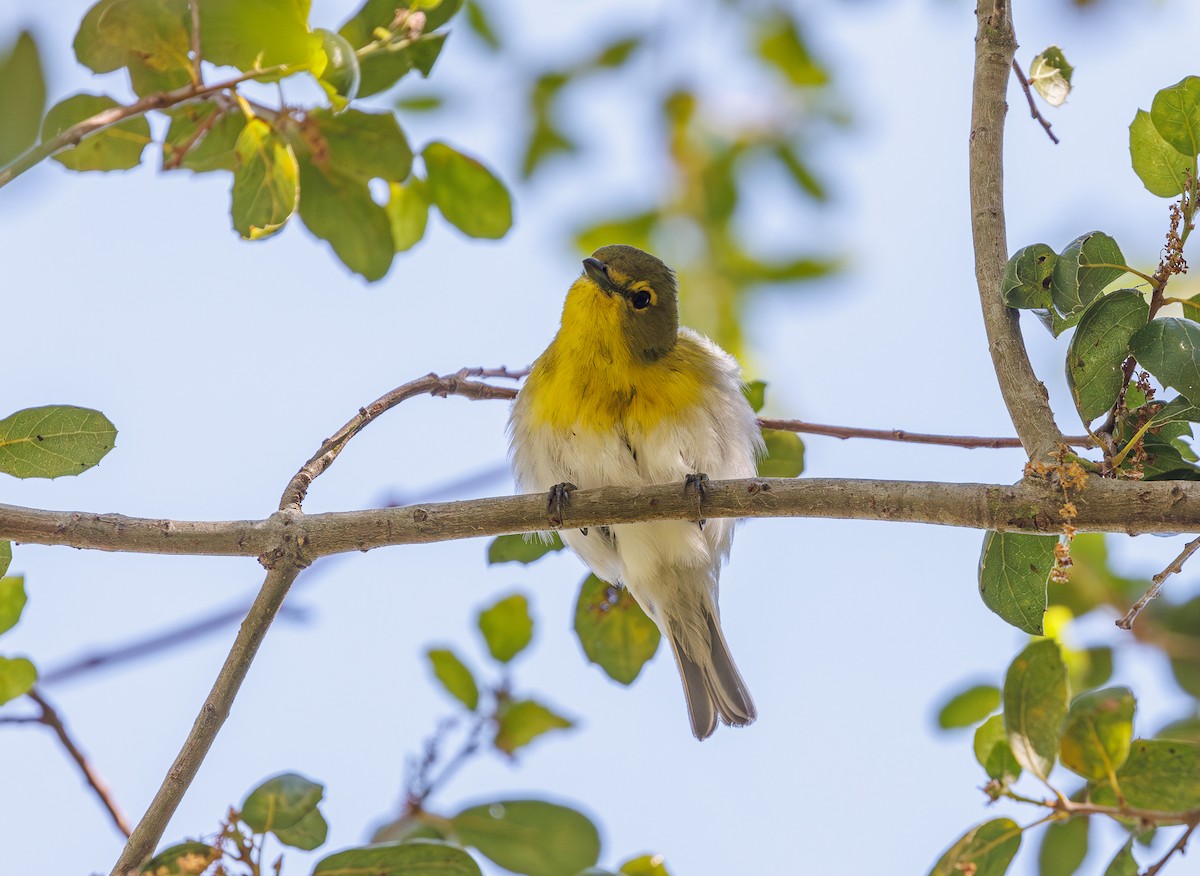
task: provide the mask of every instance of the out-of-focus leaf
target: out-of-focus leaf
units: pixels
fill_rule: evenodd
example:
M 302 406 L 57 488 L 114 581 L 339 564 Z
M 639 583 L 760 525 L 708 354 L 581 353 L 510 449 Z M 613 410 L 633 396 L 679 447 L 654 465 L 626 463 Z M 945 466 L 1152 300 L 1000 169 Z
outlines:
M 269 779 L 250 792 L 240 809 L 242 819 L 256 834 L 294 827 L 311 812 L 315 811 L 323 795 L 324 787 L 295 773 L 287 773 Z
M 1100 295 L 1107 286 L 1126 272 L 1124 257 L 1114 239 L 1098 230 L 1080 236 L 1059 253 L 1052 270 L 1051 290 L 1054 306 L 1064 316 L 1071 316 L 1080 312 Z
M 0 167 L 5 166 L 36 143 L 46 100 L 46 90 L 43 71 L 37 45 L 31 33 L 22 30 L 9 50 L 0 50 L 0 83 L 6 84 L 0 91 Z
M 761 411 L 765 403 L 766 382 L 758 380 L 748 382 L 743 385 L 743 394 L 750 404 L 752 409 L 757 413 Z
M 309 32 L 308 21 L 310 0 L 256 0 L 250 4 L 243 0 L 204 0 L 200 5 L 201 52 L 204 59 L 218 65 L 230 65 L 245 71 L 284 64 L 302 66 L 320 60 L 321 38 Z
M 24 694 L 32 688 L 37 679 L 37 672 L 32 662 L 25 658 L 8 658 L 0 656 L 0 706 Z
M 512 208 L 509 193 L 502 183 L 481 163 L 453 149 L 444 143 L 434 142 L 425 147 L 423 155 L 427 176 L 427 192 L 430 199 L 450 223 L 470 237 L 494 239 L 504 236 L 512 225 Z
M 1154 619 L 1184 647 L 1176 649 L 1177 653 L 1171 656 L 1170 663 L 1174 677 L 1179 686 L 1193 697 L 1200 698 L 1200 660 L 1193 655 L 1200 652 L 1200 595 L 1179 604 L 1160 603 L 1154 606 Z
M 209 865 L 221 858 L 221 850 L 198 841 L 187 841 L 169 847 L 160 852 L 143 865 L 140 871 L 143 876 L 196 876 L 206 871 Z
M 406 184 L 389 183 L 389 199 L 384 208 L 390 224 L 393 241 L 396 252 L 403 252 L 408 250 L 423 238 L 428 221 L 429 203 L 425 196 L 423 182 L 415 179 Z
M 1062 821 L 1053 821 L 1047 827 L 1040 844 L 1038 862 L 1038 876 L 1071 876 L 1078 870 L 1087 854 L 1089 841 L 1090 820 L 1086 815 Z
M 930 872 L 930 876 L 962 876 L 968 872 L 973 876 L 1003 876 L 1020 846 L 1022 829 L 1010 819 L 1004 818 L 989 821 L 970 829 L 949 848 Z
M 516 562 L 527 565 L 539 559 L 549 553 L 563 550 L 564 546 L 557 533 L 552 533 L 549 542 L 538 539 L 527 539 L 522 535 L 506 535 L 495 538 L 488 546 L 487 563 L 494 564 L 509 562 Z
M 1162 136 L 1152 122 L 1150 114 L 1143 110 L 1139 110 L 1130 126 L 1130 153 L 1133 168 L 1148 191 L 1157 196 L 1172 198 L 1182 193 L 1186 176 L 1190 174 L 1194 177 L 1196 169 L 1196 159 L 1194 155 L 1185 155 L 1173 148 Z
M 1060 47 L 1052 45 L 1041 52 L 1031 61 L 1029 79 L 1030 83 L 1049 104 L 1056 107 L 1060 106 L 1066 101 L 1071 89 L 1071 79 L 1074 68 L 1067 62 Z
M 764 428 L 762 432 L 768 454 L 758 461 L 757 471 L 758 477 L 797 477 L 803 472 L 804 462 L 804 444 L 796 433 Z
M 1129 688 L 1115 687 L 1082 694 L 1072 702 L 1063 730 L 1060 757 L 1063 765 L 1090 781 L 1100 781 L 1108 778 L 1124 764 L 1132 742 L 1135 701 Z
M 388 214 L 371 196 L 367 180 L 344 173 L 332 165 L 320 168 L 307 159 L 299 162 L 300 180 L 300 216 L 307 228 L 316 236 L 329 242 L 338 258 L 350 269 L 372 282 L 381 279 L 389 270 L 396 253 Z
M 1200 404 L 1200 326 L 1187 319 L 1171 317 L 1153 320 L 1134 333 L 1130 341 L 1130 349 L 1140 364 L 1164 385 L 1175 389 L 1195 404 Z
M 1194 158 L 1200 150 L 1200 77 L 1188 76 L 1175 85 L 1161 90 L 1156 94 L 1151 107 L 1150 116 L 1154 126 L 1166 142 L 1183 155 Z
M 231 213 L 234 229 L 246 240 L 264 239 L 280 230 L 296 209 L 299 195 L 297 160 L 290 145 L 262 119 L 256 118 L 247 121 L 235 144 L 236 166 L 234 172 L 231 202 Z
M 163 142 L 163 170 L 182 167 L 197 173 L 220 170 L 233 171 L 237 166 L 237 141 L 247 123 L 246 115 L 239 111 L 225 111 L 211 102 L 199 102 L 165 110 L 172 121 Z
M 659 213 L 651 211 L 597 223 L 578 232 L 575 237 L 575 246 L 581 251 L 590 253 L 606 245 L 617 243 L 625 243 L 646 250 L 653 249 L 650 242 L 650 235 L 659 221 Z
M 662 855 L 654 854 L 648 854 L 633 858 L 624 862 L 619 869 L 619 876 L 670 876 Z
M 762 18 L 757 37 L 757 50 L 762 59 L 780 71 L 793 86 L 804 87 L 818 87 L 829 83 L 829 74 L 812 55 L 804 41 L 793 17 L 782 10 Z
M 407 74 L 415 70 L 427 78 L 441 53 L 446 37 L 445 33 L 424 35 L 401 48 L 375 52 L 360 57 L 360 70 L 361 74 L 358 96 L 365 97 L 387 90 Z
M 412 151 L 392 112 L 367 113 L 352 108 L 338 114 L 323 110 L 316 110 L 308 114 L 305 125 L 305 138 L 313 151 L 313 162 L 320 166 L 328 165 L 340 172 L 365 179 L 378 178 L 400 183 L 408 177 L 412 166 Z
M 78 474 L 96 465 L 114 446 L 117 430 L 101 412 L 72 406 L 43 406 L 19 411 L 0 421 L 0 471 L 21 478 L 37 477 L 50 478 Z
M 495 747 L 503 753 L 511 755 L 519 748 L 523 747 L 542 735 L 553 730 L 569 729 L 574 723 L 533 700 L 505 701 L 497 711 L 497 730 L 494 740 Z
M 0 633 L 3 633 L 15 626 L 19 620 L 27 600 L 22 576 L 0 577 Z M 11 549 L 9 541 L 2 541 L 0 547 L 0 574 L 7 570 L 11 557 Z
M 809 167 L 802 157 L 797 147 L 779 143 L 774 150 L 774 154 L 786 170 L 791 178 L 802 191 L 818 202 L 822 203 L 828 201 L 828 192 L 824 184 Z
M 429 839 L 413 839 L 400 843 L 389 843 L 349 849 L 326 857 L 317 863 L 311 876 L 350 876 L 354 874 L 369 874 L 373 876 L 482 876 L 478 865 L 466 851 L 454 845 Z
M 76 56 L 80 62 L 98 72 L 107 72 L 128 65 L 136 65 L 148 74 L 188 70 L 191 63 L 188 55 L 190 47 L 188 0 L 101 0 L 85 14 L 74 41 Z M 169 81 L 180 82 L 179 77 L 172 77 Z
M 530 876 L 563 876 L 576 873 L 596 863 L 600 849 L 599 833 L 590 819 L 574 809 L 538 800 L 503 800 L 471 807 L 450 818 L 455 833 L 464 844 L 473 847 L 502 868 Z
M 276 828 L 272 831 L 279 841 L 285 845 L 307 851 L 313 850 L 325 843 L 328 832 L 328 825 L 320 810 L 313 808 L 297 822 L 288 828 Z
M 1174 721 L 1161 728 L 1155 736 L 1159 739 L 1171 739 L 1200 744 L 1200 717 L 1195 715 Z
M 1068 349 L 1066 370 L 1069 386 L 1078 411 L 1085 425 L 1111 409 L 1124 382 L 1123 364 L 1128 356 L 1131 337 L 1146 324 L 1149 317 L 1149 306 L 1141 293 L 1133 289 L 1123 289 L 1101 297 L 1084 311 Z
M 478 626 L 494 659 L 502 663 L 507 663 L 528 646 L 532 638 L 533 620 L 529 612 L 527 597 L 521 594 L 514 594 L 496 602 L 478 615 Z
M 429 649 L 427 655 L 436 678 L 443 685 L 444 689 L 473 712 L 477 708 L 479 700 L 479 690 L 475 679 L 470 670 L 454 652 L 448 649 Z
M 937 721 L 940 729 L 949 729 L 969 727 L 978 724 L 1000 707 L 1001 691 L 993 684 L 978 684 L 960 691 L 948 699 L 938 712 Z
M 1132 836 L 1121 848 L 1111 861 L 1104 872 L 1104 876 L 1138 876 L 1139 868 L 1137 863 L 1132 854 L 1132 847 L 1134 840 Z
M 53 158 L 67 168 L 78 171 L 101 171 L 126 170 L 138 165 L 145 146 L 151 142 L 150 127 L 144 116 L 135 116 L 88 135 L 77 145 L 55 154 Z M 42 141 L 48 141 L 78 123 L 120 106 L 114 99 L 103 95 L 77 94 L 62 100 L 48 111 L 42 124 Z
M 1043 619 L 1047 604 L 1047 583 L 1055 561 L 1054 552 L 1059 537 L 993 531 L 985 533 L 978 571 L 979 592 L 986 606 L 1010 624 L 1032 635 L 1042 635 Z
M 974 733 L 973 748 L 977 760 L 990 778 L 1010 785 L 1020 776 L 1022 769 L 1012 752 L 1004 725 L 1003 715 L 993 715 L 981 724 Z
M 1004 722 L 1013 754 L 1022 767 L 1042 779 L 1046 779 L 1058 755 L 1060 734 L 1068 711 L 1067 671 L 1057 642 L 1050 640 L 1037 640 L 1028 645 L 1013 661 L 1007 673 L 1003 692 Z
M 574 628 L 585 654 L 590 662 L 597 664 L 609 677 L 622 684 L 631 684 L 642 668 L 656 653 L 661 636 L 657 626 L 645 613 L 626 589 L 606 583 L 593 574 L 583 581 L 576 605 Z
M 492 24 L 480 3 L 475 0 L 468 0 L 465 4 L 466 16 L 469 29 L 487 46 L 494 51 L 498 51 L 501 47 L 501 42 Z

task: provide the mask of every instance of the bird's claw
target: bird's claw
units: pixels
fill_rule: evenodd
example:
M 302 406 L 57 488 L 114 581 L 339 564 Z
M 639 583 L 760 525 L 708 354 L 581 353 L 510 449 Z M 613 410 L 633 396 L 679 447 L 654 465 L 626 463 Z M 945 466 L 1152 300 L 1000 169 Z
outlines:
M 697 499 L 698 513 L 698 525 L 702 531 L 707 520 L 703 516 L 703 502 L 708 497 L 709 483 L 709 476 L 704 473 L 692 473 L 685 476 L 684 489 L 685 496 L 691 490 L 695 490 Z
M 554 485 L 548 492 L 547 511 L 548 519 L 551 525 L 556 528 L 561 527 L 563 522 L 563 515 L 570 503 L 570 493 L 577 489 L 576 485 L 566 482 Z

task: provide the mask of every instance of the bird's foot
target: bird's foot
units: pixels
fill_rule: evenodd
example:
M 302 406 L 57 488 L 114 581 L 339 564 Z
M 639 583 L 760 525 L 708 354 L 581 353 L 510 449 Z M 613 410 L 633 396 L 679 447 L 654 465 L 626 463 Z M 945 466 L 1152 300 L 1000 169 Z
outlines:
M 556 528 L 561 527 L 563 522 L 563 514 L 570 504 L 570 493 L 577 489 L 576 485 L 566 482 L 554 485 L 548 492 L 547 511 L 548 519 L 551 525 Z
M 704 473 L 692 473 L 685 476 L 684 489 L 685 496 L 691 490 L 695 491 L 697 499 L 698 517 L 697 522 L 702 531 L 707 520 L 703 517 L 703 502 L 707 498 L 709 485 L 709 476 Z

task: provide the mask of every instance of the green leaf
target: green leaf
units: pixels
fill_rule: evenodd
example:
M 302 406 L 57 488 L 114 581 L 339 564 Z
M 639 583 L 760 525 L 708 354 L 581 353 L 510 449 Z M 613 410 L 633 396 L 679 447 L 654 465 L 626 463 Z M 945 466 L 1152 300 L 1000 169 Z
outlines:
M 311 876 L 416 876 L 482 876 L 479 867 L 468 853 L 455 845 L 427 839 L 414 839 L 399 843 L 381 844 L 349 849 L 326 857 L 317 863 Z
M 427 655 L 436 678 L 451 695 L 473 712 L 477 707 L 479 700 L 479 689 L 474 677 L 469 668 L 450 649 L 428 649 Z
M 800 190 L 817 202 L 824 202 L 828 200 L 828 192 L 826 186 L 801 157 L 801 151 L 797 146 L 780 143 L 773 149 L 772 153 L 779 161 Z
M 1156 196 L 1174 198 L 1183 191 L 1186 174 L 1196 175 L 1196 156 L 1184 155 L 1167 143 L 1152 122 L 1150 114 L 1143 110 L 1139 110 L 1130 126 L 1130 154 L 1133 168 L 1147 190 Z
M 559 129 L 553 120 L 543 111 L 536 114 L 534 123 L 527 143 L 521 171 L 523 178 L 528 179 L 552 157 L 561 154 L 570 154 L 578 151 L 578 144 Z
M 151 140 L 149 124 L 144 116 L 136 116 L 88 135 L 77 145 L 55 154 L 53 158 L 67 168 L 78 171 L 101 171 L 126 170 L 138 165 L 144 148 Z M 61 101 L 49 110 L 42 124 L 42 140 L 47 141 L 78 123 L 120 105 L 107 95 L 76 94 Z
M 765 403 L 765 394 L 767 385 L 763 380 L 747 382 L 743 384 L 743 394 L 751 406 L 753 410 L 757 413 L 761 411 Z
M 671 876 L 665 865 L 663 856 L 656 854 L 652 855 L 648 854 L 629 859 L 619 867 L 619 876 Z
M 791 85 L 798 87 L 819 87 L 829 83 L 829 74 L 811 54 L 800 33 L 795 20 L 787 13 L 778 12 L 763 17 L 757 33 L 757 49 L 761 58 L 784 75 Z
M 46 100 L 46 90 L 41 61 L 35 40 L 28 31 L 22 31 L 9 50 L 0 51 L 0 81 L 7 84 L 0 92 L 0 168 L 9 163 L 36 143 Z
M 1184 741 L 1164 739 L 1141 740 L 1133 742 L 1128 758 L 1117 774 L 1118 784 L 1129 807 L 1181 813 L 1200 807 L 1200 745 Z M 1092 801 L 1104 805 L 1115 805 L 1117 799 L 1109 782 L 1105 781 L 1093 786 Z
M 1154 736 L 1159 739 L 1184 741 L 1194 743 L 1200 743 L 1200 715 L 1192 715 L 1172 722 L 1161 728 Z
M 661 218 L 657 211 L 649 211 L 611 220 L 600 222 L 584 228 L 576 233 L 574 240 L 575 247 L 581 251 L 592 252 L 617 240 L 645 250 L 653 250 L 650 239 Z
M 1114 687 L 1082 694 L 1072 702 L 1063 731 L 1060 758 L 1064 766 L 1090 781 L 1100 781 L 1111 777 L 1124 763 L 1128 756 L 1133 734 L 1134 696 L 1127 687 Z
M 573 809 L 539 800 L 507 800 L 483 804 L 465 809 L 451 819 L 455 833 L 464 844 L 472 846 L 502 868 L 530 876 L 562 876 L 575 873 L 596 863 L 599 857 L 600 841 L 596 827 L 587 817 Z
M 979 726 L 974 735 L 973 748 L 976 759 L 984 769 L 989 778 L 999 781 L 1006 785 L 1016 781 L 1022 771 L 1010 747 L 1002 715 L 993 715 Z
M 973 876 L 1003 876 L 1021 844 L 1022 829 L 1010 819 L 1003 818 L 989 821 L 970 829 L 949 848 L 930 872 L 930 876 L 962 876 L 968 872 Z
M 937 717 L 938 725 L 941 729 L 963 728 L 976 725 L 998 709 L 1000 702 L 1000 690 L 993 684 L 980 684 L 968 688 L 952 696 L 940 709 Z
M 323 786 L 294 773 L 287 773 L 269 779 L 250 792 L 241 807 L 241 818 L 255 833 L 264 834 L 269 831 L 275 832 L 298 825 L 309 813 L 315 811 L 323 795 Z
M 797 434 L 780 430 L 764 429 L 762 433 L 767 452 L 765 456 L 758 461 L 757 471 L 758 477 L 797 477 L 802 473 L 804 465 L 804 445 Z
M 374 52 L 360 57 L 361 77 L 359 88 L 359 97 L 365 97 L 382 92 L 390 88 L 409 72 L 416 70 L 424 77 L 428 77 L 442 50 L 447 36 L 443 34 L 427 34 L 403 47 Z M 393 0 L 391 7 L 396 7 Z
M 475 0 L 467 0 L 465 5 L 467 22 L 470 31 L 476 36 L 490 49 L 497 51 L 501 49 L 501 41 L 482 6 Z
M 1068 708 L 1067 672 L 1058 643 L 1052 640 L 1037 640 L 1028 645 L 1012 662 L 1006 676 L 1003 693 L 1004 721 L 1009 743 L 1017 762 L 1024 768 L 1043 780 L 1047 778 L 1058 754 L 1059 739 Z
M 1002 287 L 1002 292 L 1005 305 L 1012 308 L 1025 309 L 1048 308 L 1052 303 L 1050 287 L 1052 273 L 1057 256 L 1047 244 L 1039 243 L 1023 247 L 1011 256 L 1006 264 Z
M 1043 835 L 1039 850 L 1038 865 L 1038 876 L 1072 876 L 1080 867 L 1088 852 L 1090 820 L 1086 815 L 1062 821 L 1054 821 L 1049 824 Z
M 394 245 L 396 252 L 403 252 L 408 250 L 423 238 L 428 221 L 429 203 L 425 196 L 423 186 L 418 180 L 414 180 L 407 185 L 396 183 L 389 183 L 389 199 L 385 209 L 389 221 Z
M 395 251 L 389 218 L 384 208 L 373 200 L 366 179 L 345 174 L 330 165 L 323 168 L 306 159 L 300 162 L 300 216 L 307 228 L 317 237 L 329 242 L 338 258 L 349 268 L 369 281 L 377 281 L 387 274 L 394 258 Z
M 235 149 L 237 163 L 234 171 L 231 212 L 234 227 L 244 239 L 253 240 L 265 238 L 280 230 L 296 209 L 299 194 L 297 161 L 290 145 L 275 133 L 269 124 L 260 118 L 249 119 L 237 139 Z
M 1139 868 L 1137 863 L 1132 854 L 1133 837 L 1131 837 L 1121 848 L 1111 861 L 1104 872 L 1104 876 L 1138 876 Z
M 425 32 L 429 33 L 447 23 L 462 8 L 463 0 L 417 0 L 416 5 L 420 7 L 426 16 Z
M 1100 298 L 1084 311 L 1070 345 L 1067 356 L 1067 377 L 1072 396 L 1085 425 L 1111 409 L 1124 382 L 1123 364 L 1129 355 L 1130 338 L 1149 320 L 1149 306 L 1139 291 L 1132 289 L 1122 289 Z
M 1053 337 L 1057 338 L 1077 323 L 1082 315 L 1082 311 L 1078 311 L 1066 317 L 1061 316 L 1055 307 L 1044 308 L 1032 311 L 1046 329 Z
M 509 755 L 547 732 L 560 729 L 568 729 L 573 726 L 573 722 L 559 715 L 536 701 L 530 700 L 503 701 L 497 713 L 497 730 L 494 740 L 495 747 L 500 751 Z
M 37 672 L 32 662 L 25 658 L 7 658 L 0 656 L 0 705 L 23 695 L 32 688 L 37 679 Z
M 527 565 L 539 559 L 549 553 L 561 551 L 565 547 L 557 533 L 552 533 L 549 541 L 544 541 L 538 538 L 529 539 L 520 534 L 500 536 L 494 539 L 488 546 L 487 559 L 488 565 L 508 562 L 516 562 Z
M 590 662 L 597 664 L 610 678 L 624 685 L 631 684 L 658 649 L 661 634 L 657 626 L 645 613 L 626 589 L 606 583 L 593 574 L 588 576 L 582 583 L 575 611 L 574 628 L 585 654 Z
M 1200 326 L 1186 319 L 1170 317 L 1151 321 L 1136 332 L 1130 339 L 1130 349 L 1140 364 L 1165 386 L 1176 389 L 1190 401 L 1200 405 Z
M 1156 620 L 1176 641 L 1175 655 L 1171 657 L 1170 664 L 1175 679 L 1182 689 L 1193 697 L 1200 698 L 1200 659 L 1194 655 L 1200 654 L 1200 595 L 1179 604 L 1156 604 Z
M 494 239 L 504 236 L 512 225 L 512 208 L 509 194 L 503 185 L 484 165 L 440 142 L 434 142 L 425 147 L 423 154 L 427 175 L 427 191 L 430 199 L 452 225 L 471 237 Z
M 379 178 L 399 183 L 408 177 L 412 166 L 412 151 L 392 112 L 368 113 L 351 109 L 337 115 L 325 110 L 316 110 L 307 115 L 304 125 L 305 138 L 314 151 L 314 165 L 331 167 L 342 173 L 363 179 Z
M 506 663 L 527 647 L 532 638 L 533 622 L 529 612 L 527 598 L 520 594 L 514 594 L 499 601 L 479 614 L 478 625 L 493 658 L 502 663 Z
M 325 843 L 328 832 L 328 825 L 324 817 L 318 809 L 314 808 L 293 825 L 286 828 L 276 828 L 271 830 L 282 844 L 307 851 L 313 850 Z
M 246 116 L 238 110 L 227 111 L 210 102 L 199 102 L 164 110 L 171 120 L 162 148 L 163 155 L 162 164 L 164 171 L 182 167 L 197 173 L 220 170 L 233 171 L 237 166 L 236 143 L 247 123 Z
M 149 72 L 187 71 L 191 64 L 189 57 L 190 43 L 187 0 L 101 0 L 85 14 L 73 43 L 77 59 L 98 73 L 108 72 L 133 63 Z
M 205 0 L 200 5 L 201 52 L 204 59 L 216 65 L 230 65 L 246 71 L 283 64 L 305 66 L 319 59 L 321 39 L 309 32 L 308 21 L 310 0 L 256 0 L 252 4 L 241 0 Z
M 1031 534 L 989 531 L 985 535 L 978 570 L 979 592 L 986 606 L 1008 623 L 1032 635 L 1042 635 L 1043 619 L 1047 603 L 1048 579 L 1055 562 L 1054 551 L 1059 536 L 1044 536 Z
M 357 96 L 361 80 L 361 67 L 354 49 L 343 36 L 319 27 L 314 32 L 321 40 L 318 62 L 314 66 L 312 72 L 319 84 L 328 96 L 335 111 L 340 111 Z
M 198 841 L 186 841 L 171 846 L 160 852 L 143 865 L 139 872 L 145 876 L 195 876 L 204 872 L 208 866 L 221 858 L 221 850 Z
M 1054 264 L 1051 277 L 1051 292 L 1054 305 L 1063 316 L 1073 315 L 1082 310 L 1100 295 L 1107 286 L 1126 272 L 1123 255 L 1112 237 L 1097 231 L 1079 236 L 1059 254 Z
M 0 577 L 0 633 L 3 633 L 15 626 L 19 620 L 27 600 L 22 576 Z M 0 573 L 7 570 L 11 557 L 11 547 L 8 541 L 0 542 Z
M 1156 94 L 1151 107 L 1150 116 L 1155 128 L 1167 143 L 1180 153 L 1189 158 L 1194 158 L 1200 150 L 1200 77 L 1188 76 L 1175 85 L 1161 90 Z
M 1111 678 L 1113 670 L 1113 649 L 1108 646 L 1095 646 L 1079 651 L 1074 651 L 1067 655 L 1070 689 L 1083 691 L 1099 687 L 1104 684 Z
M 0 421 L 0 471 L 21 478 L 37 477 L 50 478 L 77 474 L 98 464 L 114 445 L 117 431 L 111 422 L 99 411 L 71 406 L 44 406 L 21 410 Z
M 1067 62 L 1060 47 L 1052 45 L 1041 52 L 1031 61 L 1029 79 L 1031 84 L 1050 105 L 1057 107 L 1064 103 L 1071 90 L 1071 79 L 1074 68 Z

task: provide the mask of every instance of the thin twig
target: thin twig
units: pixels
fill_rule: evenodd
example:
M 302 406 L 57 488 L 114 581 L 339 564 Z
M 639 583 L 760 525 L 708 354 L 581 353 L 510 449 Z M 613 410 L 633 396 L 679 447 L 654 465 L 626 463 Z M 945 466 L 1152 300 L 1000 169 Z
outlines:
M 1031 116 L 1041 124 L 1047 134 L 1054 144 L 1059 144 L 1061 140 L 1051 131 L 1051 124 L 1042 114 L 1038 108 L 1031 90 L 1029 81 L 1024 75 L 1015 57 L 1012 62 L 1012 68 L 1026 96 L 1031 112 Z
M 1156 876 L 1165 866 L 1170 859 L 1176 854 L 1185 854 L 1187 843 L 1200 824 L 1200 816 L 1195 816 L 1190 822 L 1175 844 L 1166 852 L 1164 856 L 1146 870 L 1143 876 Z
M 1153 576 L 1151 585 L 1143 595 L 1130 609 L 1123 617 L 1115 622 L 1118 627 L 1129 631 L 1138 616 L 1150 601 L 1159 596 L 1163 585 L 1168 577 L 1181 571 L 1183 565 L 1200 546 L 1200 536 L 1187 544 L 1178 556 L 1161 572 Z
M 64 749 L 78 767 L 87 782 L 107 812 L 116 827 L 125 837 L 129 837 L 131 831 L 127 818 L 117 802 L 106 782 L 101 778 L 85 755 L 69 733 L 59 713 L 45 698 L 37 688 L 32 688 L 25 694 L 41 708 L 41 714 L 36 720 L 54 731 Z
M 199 0 L 189 0 L 191 19 L 191 37 L 192 61 L 193 65 L 192 74 L 193 83 L 200 87 L 203 83 L 201 40 L 201 32 Z
M 1016 311 L 1006 307 L 1001 296 L 1002 279 L 1008 258 L 1003 195 L 1003 141 L 1007 86 L 1016 46 L 1008 0 L 977 0 L 978 29 L 976 43 L 969 158 L 971 216 L 976 274 L 984 322 L 994 367 L 1005 404 L 1027 455 L 1033 460 L 1049 461 L 1064 442 L 1049 406 L 1047 392 L 1034 373 L 1026 351 Z
M 790 419 L 759 418 L 759 423 L 762 428 L 828 436 L 842 439 L 859 438 L 956 447 L 971 449 L 980 448 L 1021 448 L 1020 438 L 995 437 L 958 436 L 911 432 L 899 429 L 883 430 L 822 424 Z M 1064 442 L 1072 446 L 1093 447 L 1095 442 L 1088 436 L 1069 436 L 1064 438 Z

